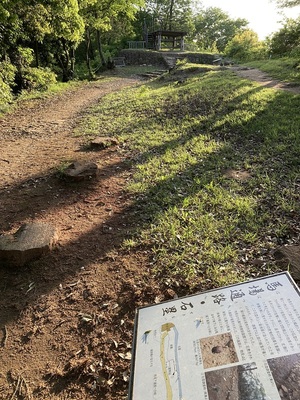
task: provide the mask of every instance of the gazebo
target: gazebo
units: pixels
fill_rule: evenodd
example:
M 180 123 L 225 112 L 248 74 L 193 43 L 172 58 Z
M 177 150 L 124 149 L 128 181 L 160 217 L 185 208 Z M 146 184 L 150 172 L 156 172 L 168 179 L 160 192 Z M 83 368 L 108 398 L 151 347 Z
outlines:
M 163 43 L 170 43 L 173 50 L 174 49 L 178 46 L 182 52 L 184 49 L 184 37 L 187 33 L 188 32 L 180 31 L 162 30 L 158 30 L 156 31 L 150 32 L 148 33 L 145 41 L 146 43 L 146 48 L 152 48 L 156 50 L 161 50 L 162 44 Z

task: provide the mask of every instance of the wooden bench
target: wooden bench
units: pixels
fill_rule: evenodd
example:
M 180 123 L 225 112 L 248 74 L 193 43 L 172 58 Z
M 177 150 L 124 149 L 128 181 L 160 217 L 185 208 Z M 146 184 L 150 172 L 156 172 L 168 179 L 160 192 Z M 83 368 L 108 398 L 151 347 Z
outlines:
M 117 67 L 121 67 L 126 65 L 125 62 L 125 57 L 114 57 L 113 60 L 115 66 Z

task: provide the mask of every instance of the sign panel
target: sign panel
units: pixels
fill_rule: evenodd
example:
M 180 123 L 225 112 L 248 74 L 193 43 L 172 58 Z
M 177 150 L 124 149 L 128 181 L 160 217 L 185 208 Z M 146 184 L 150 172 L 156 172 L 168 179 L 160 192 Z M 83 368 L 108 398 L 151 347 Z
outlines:
M 300 292 L 289 273 L 285 272 L 242 283 L 138 309 L 136 314 L 134 349 L 129 400 L 296 400 L 300 400 Z

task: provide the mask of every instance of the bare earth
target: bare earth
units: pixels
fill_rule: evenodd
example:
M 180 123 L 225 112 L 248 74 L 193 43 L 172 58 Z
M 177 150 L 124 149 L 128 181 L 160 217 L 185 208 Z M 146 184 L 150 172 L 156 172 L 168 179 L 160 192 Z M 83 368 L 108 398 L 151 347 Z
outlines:
M 239 76 L 244 78 L 253 80 L 257 82 L 261 85 L 267 88 L 279 89 L 280 90 L 288 91 L 295 94 L 300 94 L 300 86 L 295 84 L 287 83 L 276 80 L 273 79 L 264 72 L 257 69 L 252 69 L 240 67 L 230 67 Z
M 126 394 L 130 365 L 130 355 L 135 307 L 146 302 L 153 302 L 156 295 L 155 283 L 143 276 L 147 271 L 147 260 L 143 254 L 124 255 L 119 247 L 134 225 L 134 219 L 130 214 L 131 201 L 124 190 L 129 176 L 126 148 L 116 146 L 98 152 L 82 151 L 82 138 L 75 138 L 72 134 L 74 128 L 87 108 L 100 101 L 102 97 L 125 86 L 140 84 L 138 79 L 115 78 L 109 82 L 94 82 L 50 99 L 30 101 L 0 121 L 0 163 L 1 167 L 0 184 L 0 230 L 2 234 L 13 233 L 25 222 L 45 222 L 54 225 L 59 230 L 59 241 L 55 250 L 49 255 L 22 268 L 0 267 L 0 399 L 78 399 L 99 398 L 120 399 Z M 68 184 L 57 177 L 57 168 L 64 162 L 76 161 L 95 161 L 101 170 L 98 181 L 79 184 Z M 139 287 L 150 288 L 143 291 L 143 299 Z
M 0 234 L 14 233 L 24 222 L 44 222 L 54 225 L 59 231 L 58 245 L 49 255 L 22 268 L 11 268 L 0 266 L 0 399 L 104 399 L 119 400 L 126 397 L 130 367 L 130 357 L 135 307 L 171 298 L 172 292 L 163 290 L 149 275 L 150 264 L 147 253 L 142 252 L 126 254 L 120 247 L 135 225 L 135 218 L 132 209 L 132 200 L 124 190 L 131 173 L 127 162 L 130 157 L 125 146 L 116 146 L 97 152 L 83 150 L 81 137 L 76 138 L 72 133 L 85 111 L 107 94 L 123 87 L 141 83 L 137 78 L 115 78 L 109 82 L 99 81 L 90 83 L 48 99 L 28 101 L 13 112 L 0 120 L 0 188 Z M 62 163 L 76 160 L 97 162 L 100 170 L 99 180 L 78 184 L 68 184 L 57 177 L 57 170 Z

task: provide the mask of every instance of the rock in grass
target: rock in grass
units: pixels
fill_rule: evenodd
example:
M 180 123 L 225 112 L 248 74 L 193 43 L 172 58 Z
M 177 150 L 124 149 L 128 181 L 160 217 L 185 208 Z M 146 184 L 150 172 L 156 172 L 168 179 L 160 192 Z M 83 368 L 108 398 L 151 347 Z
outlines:
M 49 224 L 41 223 L 29 223 L 21 226 L 16 233 L 13 234 L 0 236 L 0 262 L 5 265 L 17 267 L 22 266 L 29 262 L 40 258 L 51 251 L 57 239 L 57 233 L 55 228 Z
M 290 272 L 292 276 L 295 280 L 300 281 L 300 246 L 298 245 L 291 245 L 287 246 L 282 246 L 279 248 L 274 252 L 274 256 L 278 265 L 283 268 L 289 268 Z
M 98 173 L 98 167 L 96 163 L 88 163 L 74 162 L 68 167 L 67 167 L 63 173 L 64 178 L 68 180 L 75 181 L 89 180 L 94 178 L 97 177 Z
M 111 146 L 118 145 L 119 143 L 117 139 L 112 137 L 97 137 L 90 143 L 90 147 L 95 150 L 99 150 L 104 149 Z

